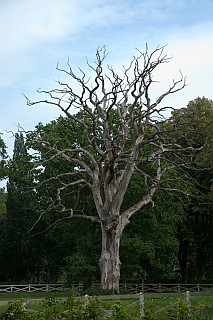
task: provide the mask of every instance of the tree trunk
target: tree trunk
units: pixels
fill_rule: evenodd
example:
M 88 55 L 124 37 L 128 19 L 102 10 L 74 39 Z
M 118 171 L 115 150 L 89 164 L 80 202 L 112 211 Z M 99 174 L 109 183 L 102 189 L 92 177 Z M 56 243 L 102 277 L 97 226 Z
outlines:
M 107 224 L 102 223 L 102 250 L 100 260 L 101 282 L 101 288 L 105 290 L 109 290 L 115 293 L 119 293 L 120 268 L 121 263 L 120 262 L 119 249 L 120 251 L 120 242 L 122 231 L 120 223 L 113 226 L 112 224 Z

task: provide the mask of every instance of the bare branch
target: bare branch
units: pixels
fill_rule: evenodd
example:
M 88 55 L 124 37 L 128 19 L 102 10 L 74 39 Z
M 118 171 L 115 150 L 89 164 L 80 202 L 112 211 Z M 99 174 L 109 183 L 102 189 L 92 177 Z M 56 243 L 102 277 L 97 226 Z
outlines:
M 68 60 L 67 65 L 69 69 L 65 70 L 57 66 L 57 70 L 70 78 L 71 84 L 60 80 L 56 82 L 60 87 L 49 91 L 41 90 L 37 92 L 48 95 L 48 99 L 32 102 L 26 97 L 28 105 L 43 103 L 58 107 L 70 120 L 81 128 L 81 132 L 84 142 L 74 147 L 59 148 L 57 144 L 52 146 L 47 142 L 38 139 L 34 141 L 47 150 L 41 162 L 38 161 L 36 165 L 46 166 L 51 160 L 60 159 L 78 167 L 71 173 L 61 173 L 46 180 L 46 184 L 56 180 L 59 186 L 56 192 L 56 204 L 59 204 L 64 211 L 62 194 L 67 188 L 76 186 L 76 188 L 86 185 L 91 191 L 100 221 L 105 211 L 110 216 L 119 217 L 122 204 L 131 180 L 135 175 L 139 175 L 146 186 L 147 192 L 141 196 L 141 200 L 123 213 L 121 220 L 127 222 L 130 217 L 141 208 L 152 200 L 154 194 L 159 187 L 162 179 L 174 166 L 183 168 L 189 165 L 193 155 L 193 146 L 182 147 L 174 137 L 175 128 L 170 128 L 164 112 L 175 110 L 162 104 L 163 100 L 169 95 L 181 91 L 186 85 L 186 80 L 180 71 L 179 80 L 174 80 L 167 90 L 161 94 L 152 102 L 150 90 L 154 81 L 153 75 L 157 68 L 163 64 L 170 62 L 171 58 L 164 53 L 165 46 L 158 46 L 153 52 L 149 53 L 147 44 L 144 52 L 137 50 L 138 56 L 133 57 L 128 66 L 124 67 L 121 75 L 116 72 L 114 68 L 108 65 L 105 69 L 105 61 L 108 55 L 104 46 L 97 49 L 95 65 L 86 60 L 90 73 L 88 77 L 82 68 L 78 68 L 78 75 L 73 70 Z M 153 174 L 149 173 L 145 167 L 152 164 Z M 65 178 L 71 181 L 64 181 Z M 78 113 L 74 113 L 77 109 Z

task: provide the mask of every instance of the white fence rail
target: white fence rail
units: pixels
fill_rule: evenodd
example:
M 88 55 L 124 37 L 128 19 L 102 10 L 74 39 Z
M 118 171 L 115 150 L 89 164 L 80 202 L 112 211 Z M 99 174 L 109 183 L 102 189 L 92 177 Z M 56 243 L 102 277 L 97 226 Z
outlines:
M 138 284 L 132 284 L 134 283 L 129 284 L 125 283 L 126 284 L 120 284 L 120 290 L 123 291 L 121 290 L 127 291 L 131 293 L 148 292 L 153 292 L 162 293 L 166 292 L 170 293 L 174 292 L 185 292 L 189 290 L 191 292 L 198 292 L 210 289 L 211 291 L 213 288 L 213 284 L 179 284 L 181 283 L 175 284 L 164 284 L 160 283 L 156 284 L 144 284 L 146 283 Z
M 177 284 L 148 283 L 149 284 L 143 283 L 140 284 L 136 283 L 120 283 L 120 292 L 123 293 L 131 293 L 133 294 L 143 292 L 143 293 L 147 292 L 166 293 L 176 293 L 189 291 L 192 292 L 197 292 L 209 290 L 213 290 L 213 284 L 198 284 L 200 283 L 194 284 L 185 284 L 175 283 Z M 100 284 L 93 284 L 92 287 L 95 288 L 100 287 Z
M 0 285 L 0 292 L 30 292 L 41 291 L 45 292 L 58 291 L 64 291 L 63 286 L 62 284 L 20 284 L 11 284 L 9 285 Z
M 160 284 L 162 283 L 156 284 L 138 284 L 130 283 L 132 284 L 124 283 L 120 283 L 120 291 L 122 292 L 128 293 L 151 292 L 163 293 L 166 292 L 171 293 L 171 292 L 175 293 L 188 291 L 193 292 L 197 292 L 209 290 L 213 290 L 213 284 Z M 0 285 L 0 292 L 32 292 L 41 291 L 46 292 L 61 291 L 59 292 L 66 291 L 83 291 L 83 284 L 81 283 L 79 284 L 72 284 L 68 286 L 61 284 L 8 284 Z M 93 284 L 91 288 L 99 288 L 101 284 Z

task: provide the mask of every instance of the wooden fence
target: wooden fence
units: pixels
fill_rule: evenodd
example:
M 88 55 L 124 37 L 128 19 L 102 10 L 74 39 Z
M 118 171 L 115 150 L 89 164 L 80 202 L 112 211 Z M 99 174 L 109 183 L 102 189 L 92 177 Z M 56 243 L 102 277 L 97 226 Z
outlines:
M 211 290 L 213 289 L 213 284 L 179 284 L 181 283 L 175 284 L 164 284 L 160 283 L 156 284 L 144 284 L 146 283 L 138 284 L 130 284 L 124 283 L 126 284 L 120 284 L 120 291 L 126 291 L 130 293 L 147 292 L 168 293 L 174 293 L 190 291 L 191 292 L 198 292 L 202 291 Z
M 156 284 L 147 284 L 143 283 L 139 284 L 130 283 L 120 283 L 120 292 L 127 293 L 151 292 L 164 293 L 176 293 L 188 291 L 193 292 L 197 292 L 209 290 L 213 290 L 213 284 L 160 284 L 162 283 Z M 68 286 L 61 284 L 8 284 L 0 285 L 0 292 L 34 292 L 39 291 L 48 292 L 52 292 L 56 291 L 60 292 L 65 291 L 83 291 L 83 284 L 82 283 L 78 284 L 72 284 Z M 99 288 L 101 284 L 93 284 L 91 288 Z
M 5 285 L 0 285 L 0 292 L 30 292 L 41 291 L 45 292 L 58 291 L 64 291 L 64 285 L 62 284 L 7 284 L 9 285 L 3 284 Z

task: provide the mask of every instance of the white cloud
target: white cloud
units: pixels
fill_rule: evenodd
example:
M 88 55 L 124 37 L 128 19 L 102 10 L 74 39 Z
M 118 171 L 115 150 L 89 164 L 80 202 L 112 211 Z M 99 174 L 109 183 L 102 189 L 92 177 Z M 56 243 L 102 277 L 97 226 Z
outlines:
M 97 0 L 59 0 L 21 0 L 17 1 L 9 0 L 0 4 L 0 27 L 1 49 L 1 59 L 8 60 L 20 53 L 27 52 L 31 50 L 53 42 L 60 43 L 64 40 L 68 40 L 71 36 L 80 32 L 86 28 L 102 28 L 108 26 L 112 26 L 131 23 L 138 18 L 140 22 L 144 20 L 153 21 L 164 20 L 168 15 L 168 11 L 170 12 L 174 5 L 174 1 L 164 0 L 161 5 L 157 0 L 147 1 L 125 1 L 117 0 L 113 1 Z
M 22 0 L 20 1 L 8 1 L 7 6 L 0 4 L 0 31 L 2 42 L 3 40 L 1 56 L 5 53 L 6 56 L 16 53 L 23 50 L 28 50 L 31 46 L 35 47 L 39 41 L 45 40 L 48 41 L 56 39 L 64 34 L 69 26 L 68 25 L 68 18 L 67 14 L 68 8 L 68 2 L 63 0 L 60 1 L 56 7 L 51 0 L 40 1 Z
M 176 106 L 186 106 L 188 101 L 194 99 L 198 96 L 205 96 L 208 98 L 213 99 L 212 85 L 213 63 L 213 42 L 209 39 L 213 39 L 213 24 L 208 24 L 200 26 L 194 26 L 187 30 L 172 35 L 172 38 L 168 39 L 168 45 L 164 51 L 169 55 L 174 57 L 168 65 L 163 65 L 158 75 L 162 85 L 165 85 L 169 83 L 169 78 L 171 81 L 173 77 L 177 79 L 180 70 L 187 79 L 188 86 L 180 93 L 177 94 L 178 98 L 176 100 L 172 95 L 168 100 Z
M 169 44 L 165 51 L 175 56 L 170 64 L 163 66 L 161 71 L 156 76 L 161 82 L 158 88 L 166 88 L 172 79 L 177 76 L 180 68 L 188 78 L 189 86 L 182 92 L 177 94 L 178 98 L 172 96 L 168 101 L 172 103 L 185 105 L 189 99 L 193 99 L 198 95 L 209 95 L 212 91 L 211 86 L 213 70 L 212 65 L 213 47 L 210 41 L 213 37 L 213 25 L 209 23 L 196 25 L 195 20 L 189 29 L 183 24 L 180 16 L 171 28 L 166 23 L 168 18 L 171 26 L 172 17 L 188 3 L 193 7 L 193 1 L 187 0 L 131 0 L 59 0 L 8 0 L 0 2 L 0 36 L 1 40 L 0 65 L 1 72 L 0 77 L 0 87 L 5 89 L 1 103 L 0 108 L 10 108 L 13 118 L 10 122 L 23 122 L 31 124 L 40 120 L 54 117 L 52 110 L 45 108 L 29 112 L 24 101 L 21 97 L 21 91 L 31 96 L 39 86 L 46 89 L 46 85 L 51 86 L 51 79 L 55 77 L 56 73 L 54 69 L 58 59 L 64 59 L 66 64 L 66 59 L 69 54 L 73 65 L 83 66 L 81 61 L 85 62 L 84 56 L 94 57 L 95 51 L 98 45 L 107 44 L 110 54 L 108 62 L 116 67 L 127 63 L 135 52 L 134 47 L 144 50 L 146 40 L 150 45 L 151 49 L 157 44 Z M 0 124 L 6 125 L 6 121 Z M 8 112 L 5 120 L 9 116 Z

